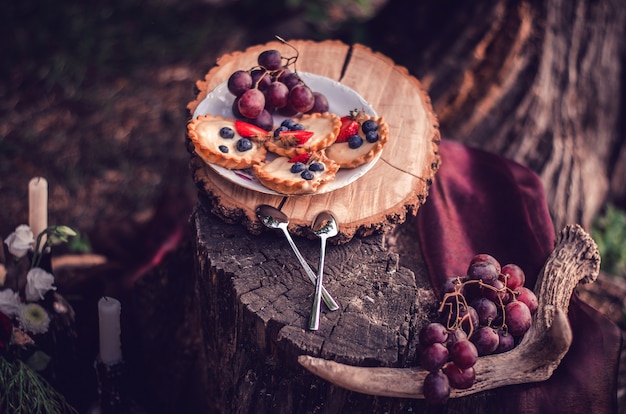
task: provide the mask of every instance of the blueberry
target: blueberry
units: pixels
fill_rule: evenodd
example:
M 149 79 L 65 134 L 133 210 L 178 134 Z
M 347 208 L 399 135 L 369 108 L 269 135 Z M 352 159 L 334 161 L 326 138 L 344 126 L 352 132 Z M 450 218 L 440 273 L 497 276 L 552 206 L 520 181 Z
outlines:
M 292 129 L 293 127 L 296 123 L 294 120 L 288 118 L 283 121 L 282 120 L 281 126 L 284 126 L 289 129 Z
M 289 130 L 289 128 L 282 125 L 275 129 L 273 135 L 275 138 L 279 136 L 280 132 L 287 131 Z
M 217 148 L 223 153 L 227 153 L 229 152 L 229 148 L 228 147 L 224 145 L 221 145 Z
M 296 123 L 289 129 L 294 130 L 303 130 L 306 128 L 300 123 Z
M 314 176 L 312 172 L 308 170 L 305 170 L 301 173 L 301 177 L 306 180 L 311 180 L 315 177 Z
M 252 149 L 253 145 L 251 141 L 247 138 L 241 138 L 241 139 L 237 141 L 237 150 L 241 152 L 244 152 Z
M 232 128 L 228 127 L 222 127 L 219 132 L 220 137 L 227 139 L 231 139 L 234 138 L 235 134 L 234 130 Z
M 368 120 L 364 121 L 361 127 L 364 134 L 366 134 L 371 131 L 375 131 L 378 130 L 378 125 L 375 121 L 370 119 L 371 120 Z
M 299 173 L 305 170 L 305 164 L 301 162 L 295 162 L 291 167 L 290 171 L 293 173 Z
M 321 163 L 317 162 L 313 162 L 309 167 L 309 170 L 314 172 L 323 171 L 324 169 L 324 165 Z
M 379 136 L 378 132 L 374 130 L 375 131 L 368 131 L 366 134 L 366 138 L 367 142 L 372 143 L 378 141 L 379 137 Z
M 351 149 L 355 149 L 360 147 L 363 143 L 363 139 L 358 135 L 353 135 L 348 138 L 348 144 Z

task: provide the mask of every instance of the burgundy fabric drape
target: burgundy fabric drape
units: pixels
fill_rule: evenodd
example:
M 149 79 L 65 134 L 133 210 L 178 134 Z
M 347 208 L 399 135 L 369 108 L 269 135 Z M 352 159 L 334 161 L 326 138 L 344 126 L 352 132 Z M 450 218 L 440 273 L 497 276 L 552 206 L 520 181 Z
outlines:
M 514 263 L 522 267 L 527 276 L 526 286 L 533 288 L 538 274 L 554 246 L 555 233 L 540 180 L 531 170 L 503 157 L 443 139 L 440 146 L 441 166 L 435 178 L 427 201 L 418 214 L 418 233 L 433 288 L 437 291 L 447 277 L 464 275 L 472 256 L 478 253 L 489 253 L 503 264 Z M 505 387 L 497 392 L 498 406 L 502 412 L 548 413 L 613 413 L 617 411 L 617 373 L 622 336 L 616 325 L 573 295 L 568 314 L 573 330 L 573 344 L 553 376 L 546 382 Z

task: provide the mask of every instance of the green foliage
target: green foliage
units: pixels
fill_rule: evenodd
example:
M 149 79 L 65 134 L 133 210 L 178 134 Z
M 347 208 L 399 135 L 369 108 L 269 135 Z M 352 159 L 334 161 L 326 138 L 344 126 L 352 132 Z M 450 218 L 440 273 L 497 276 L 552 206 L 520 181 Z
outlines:
M 598 246 L 601 257 L 601 269 L 608 274 L 626 276 L 626 212 L 617 208 L 609 203 L 603 215 L 597 219 L 592 228 L 591 234 Z
M 9 361 L 0 355 L 0 411 L 18 414 L 43 414 L 56 413 L 63 414 L 68 413 L 77 414 L 76 410 L 65 401 L 64 397 L 60 394 L 44 379 L 19 359 Z

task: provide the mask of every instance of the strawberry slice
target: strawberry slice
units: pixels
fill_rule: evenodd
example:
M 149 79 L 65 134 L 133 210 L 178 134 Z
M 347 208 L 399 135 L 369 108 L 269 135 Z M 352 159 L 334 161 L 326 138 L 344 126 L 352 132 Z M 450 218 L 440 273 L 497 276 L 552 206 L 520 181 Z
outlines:
M 281 139 L 285 138 L 294 143 L 294 145 L 302 145 L 308 141 L 314 134 L 313 132 L 304 130 L 290 130 L 286 131 L 280 131 L 279 135 Z
M 359 124 L 353 115 L 349 115 L 341 117 L 341 126 L 335 142 L 339 143 L 343 142 L 347 142 L 349 137 L 358 133 Z
M 267 136 L 268 132 L 261 128 L 255 125 L 239 120 L 235 120 L 235 129 L 239 135 L 245 138 L 261 138 Z
M 311 154 L 307 153 L 303 153 L 305 154 L 300 154 L 293 157 L 288 161 L 291 163 L 301 162 L 305 164 L 308 163 L 309 160 L 311 156 Z

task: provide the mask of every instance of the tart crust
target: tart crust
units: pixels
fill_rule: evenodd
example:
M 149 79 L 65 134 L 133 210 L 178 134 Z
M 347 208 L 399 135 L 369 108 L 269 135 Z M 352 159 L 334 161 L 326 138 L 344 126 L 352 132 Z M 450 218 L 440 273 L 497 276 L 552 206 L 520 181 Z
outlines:
M 290 162 L 290 157 L 279 156 L 273 160 L 260 164 L 255 165 L 253 168 L 254 173 L 257 178 L 264 186 L 282 194 L 290 195 L 303 194 L 311 194 L 316 193 L 321 186 L 333 180 L 340 167 L 331 160 L 325 157 L 322 152 L 316 152 L 314 162 L 321 162 L 324 166 L 324 170 L 319 172 L 313 172 L 313 179 L 307 180 L 301 177 L 299 173 L 291 173 L 290 168 L 294 164 Z
M 243 169 L 251 167 L 264 161 L 267 153 L 267 151 L 263 145 L 259 145 L 253 141 L 253 145 L 252 149 L 242 152 L 237 150 L 236 145 L 237 141 L 242 138 L 237 132 L 235 128 L 235 123 L 233 119 L 223 117 L 219 115 L 200 115 L 188 123 L 188 135 L 194 146 L 196 152 L 206 163 L 215 164 L 230 169 Z M 222 138 L 219 133 L 221 127 L 230 127 L 234 132 L 234 137 L 229 139 Z M 228 148 L 228 153 L 223 153 L 219 148 L 222 144 Z
M 275 138 L 268 139 L 265 143 L 267 150 L 282 156 L 291 157 L 302 154 L 318 151 L 329 146 L 334 142 L 341 127 L 341 120 L 339 116 L 328 112 L 321 113 L 305 114 L 298 118 L 294 118 L 294 121 L 303 125 L 305 130 L 313 132 L 313 136 L 302 145 L 292 145 L 285 141 Z
M 365 135 L 360 128 L 358 133 L 363 139 L 363 144 L 359 148 L 353 149 L 349 147 L 347 142 L 334 143 L 326 149 L 326 156 L 335 162 L 342 168 L 355 168 L 364 164 L 375 158 L 383 149 L 389 138 L 389 128 L 383 117 L 375 117 L 367 115 L 362 116 L 361 123 L 369 119 L 376 121 L 378 128 L 379 139 L 375 143 L 370 143 L 365 139 Z

